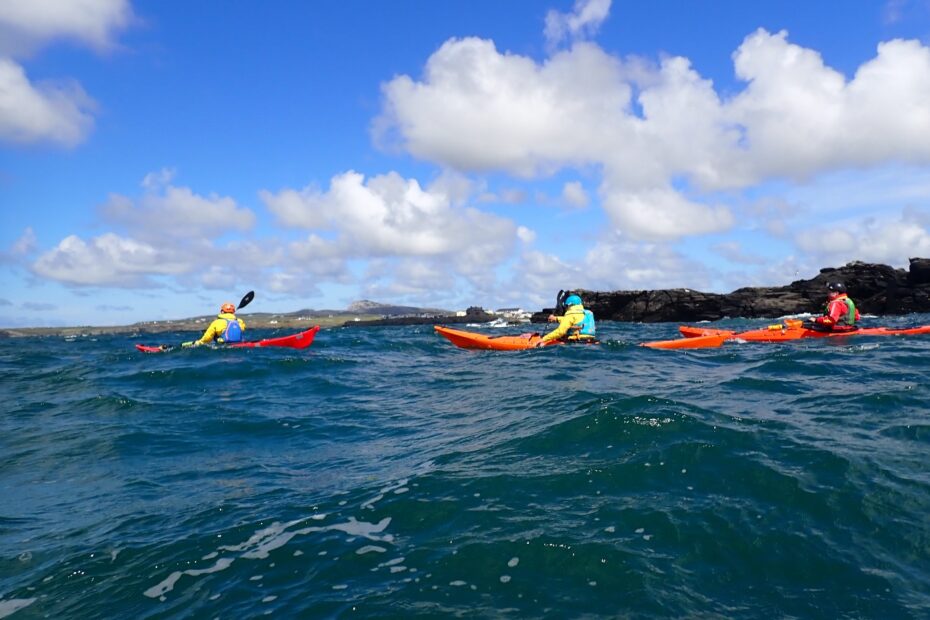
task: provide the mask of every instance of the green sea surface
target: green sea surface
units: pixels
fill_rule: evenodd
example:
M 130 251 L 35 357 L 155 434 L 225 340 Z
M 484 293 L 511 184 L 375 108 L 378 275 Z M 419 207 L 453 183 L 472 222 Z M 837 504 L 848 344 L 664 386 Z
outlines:
M 324 329 L 309 349 L 194 349 L 154 355 L 139 354 L 132 345 L 190 340 L 189 332 L 142 337 L 22 338 L 0 340 L 0 618 L 414 618 L 930 618 L 930 337 L 859 337 L 774 344 L 729 343 L 718 349 L 664 352 L 635 346 L 642 341 L 676 337 L 676 324 L 599 323 L 600 347 L 554 347 L 520 352 L 479 352 L 457 349 L 427 326 Z M 908 328 L 930 322 L 928 314 L 865 321 Z M 762 321 L 720 321 L 722 327 L 752 328 Z

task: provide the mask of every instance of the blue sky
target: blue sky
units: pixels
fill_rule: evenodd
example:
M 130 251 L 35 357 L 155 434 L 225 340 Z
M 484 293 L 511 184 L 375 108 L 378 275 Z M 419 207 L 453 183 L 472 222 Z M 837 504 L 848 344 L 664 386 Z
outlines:
M 550 305 L 559 288 L 640 289 L 683 287 L 722 292 L 748 285 L 780 285 L 856 259 L 906 267 L 909 257 L 930 255 L 930 0 L 841 2 L 537 1 L 273 3 L 0 0 L 0 326 L 125 323 L 210 313 L 254 288 L 256 312 L 343 307 L 358 299 L 448 308 Z

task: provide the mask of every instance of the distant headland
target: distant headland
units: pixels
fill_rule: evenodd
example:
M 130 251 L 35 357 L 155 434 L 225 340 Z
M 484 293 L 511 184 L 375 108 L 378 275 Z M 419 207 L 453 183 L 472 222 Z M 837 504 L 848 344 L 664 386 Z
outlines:
M 726 294 L 705 293 L 688 289 L 649 290 L 608 292 L 578 291 L 597 319 L 634 322 L 685 322 L 718 320 L 726 317 L 769 318 L 805 313 L 821 313 L 825 302 L 825 287 L 827 282 L 838 281 L 845 283 L 849 295 L 863 314 L 896 315 L 918 312 L 930 312 L 930 258 L 911 258 L 908 271 L 881 264 L 872 264 L 855 261 L 838 268 L 823 268 L 815 278 L 796 281 L 781 287 L 742 288 Z M 544 321 L 552 309 L 544 309 L 531 317 L 533 322 Z
M 686 289 L 637 290 L 605 292 L 577 290 L 598 319 L 631 322 L 689 322 L 720 319 L 728 317 L 771 318 L 795 314 L 821 312 L 825 299 L 825 284 L 831 281 L 842 281 L 862 313 L 882 316 L 930 311 L 930 258 L 911 258 L 908 270 L 855 261 L 838 268 L 823 268 L 816 277 L 779 287 L 746 287 L 725 294 L 707 293 Z M 370 301 L 358 301 L 343 310 L 303 310 L 287 313 L 245 313 L 243 317 L 251 329 L 305 328 L 310 325 L 357 327 L 387 325 L 478 323 L 496 320 L 544 322 L 553 309 L 548 307 L 532 314 L 516 309 L 507 309 L 488 312 L 479 307 L 470 307 L 464 312 L 383 304 Z M 48 335 L 67 336 L 126 333 L 133 334 L 173 331 L 201 332 L 214 316 L 210 315 L 178 320 L 141 322 L 126 326 L 21 328 L 0 329 L 0 337 Z

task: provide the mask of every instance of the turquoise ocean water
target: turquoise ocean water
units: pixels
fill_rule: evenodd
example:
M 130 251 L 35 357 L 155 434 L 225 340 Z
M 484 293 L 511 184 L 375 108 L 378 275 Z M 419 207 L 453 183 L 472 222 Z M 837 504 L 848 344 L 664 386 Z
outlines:
M 457 349 L 426 326 L 322 330 L 309 350 L 192 350 L 152 356 L 136 352 L 133 343 L 180 342 L 192 334 L 0 340 L 0 618 L 486 617 L 491 618 L 929 618 L 930 605 L 930 337 L 823 340 L 779 344 L 732 344 L 700 351 L 657 351 L 634 346 L 644 340 L 676 337 L 676 326 L 600 322 L 600 347 L 563 347 L 521 352 L 474 352 Z M 901 327 L 930 323 L 930 314 L 868 321 Z M 765 322 L 723 321 L 723 327 L 758 327 Z

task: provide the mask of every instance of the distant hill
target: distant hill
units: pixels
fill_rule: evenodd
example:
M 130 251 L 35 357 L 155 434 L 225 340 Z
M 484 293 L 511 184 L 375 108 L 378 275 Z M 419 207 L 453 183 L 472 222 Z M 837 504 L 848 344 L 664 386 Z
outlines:
M 384 304 L 368 300 L 353 301 L 345 311 L 349 313 L 370 314 L 376 314 L 386 316 L 404 316 L 425 314 L 434 315 L 441 315 L 454 314 L 454 312 L 442 309 L 430 308 L 425 308 Z

